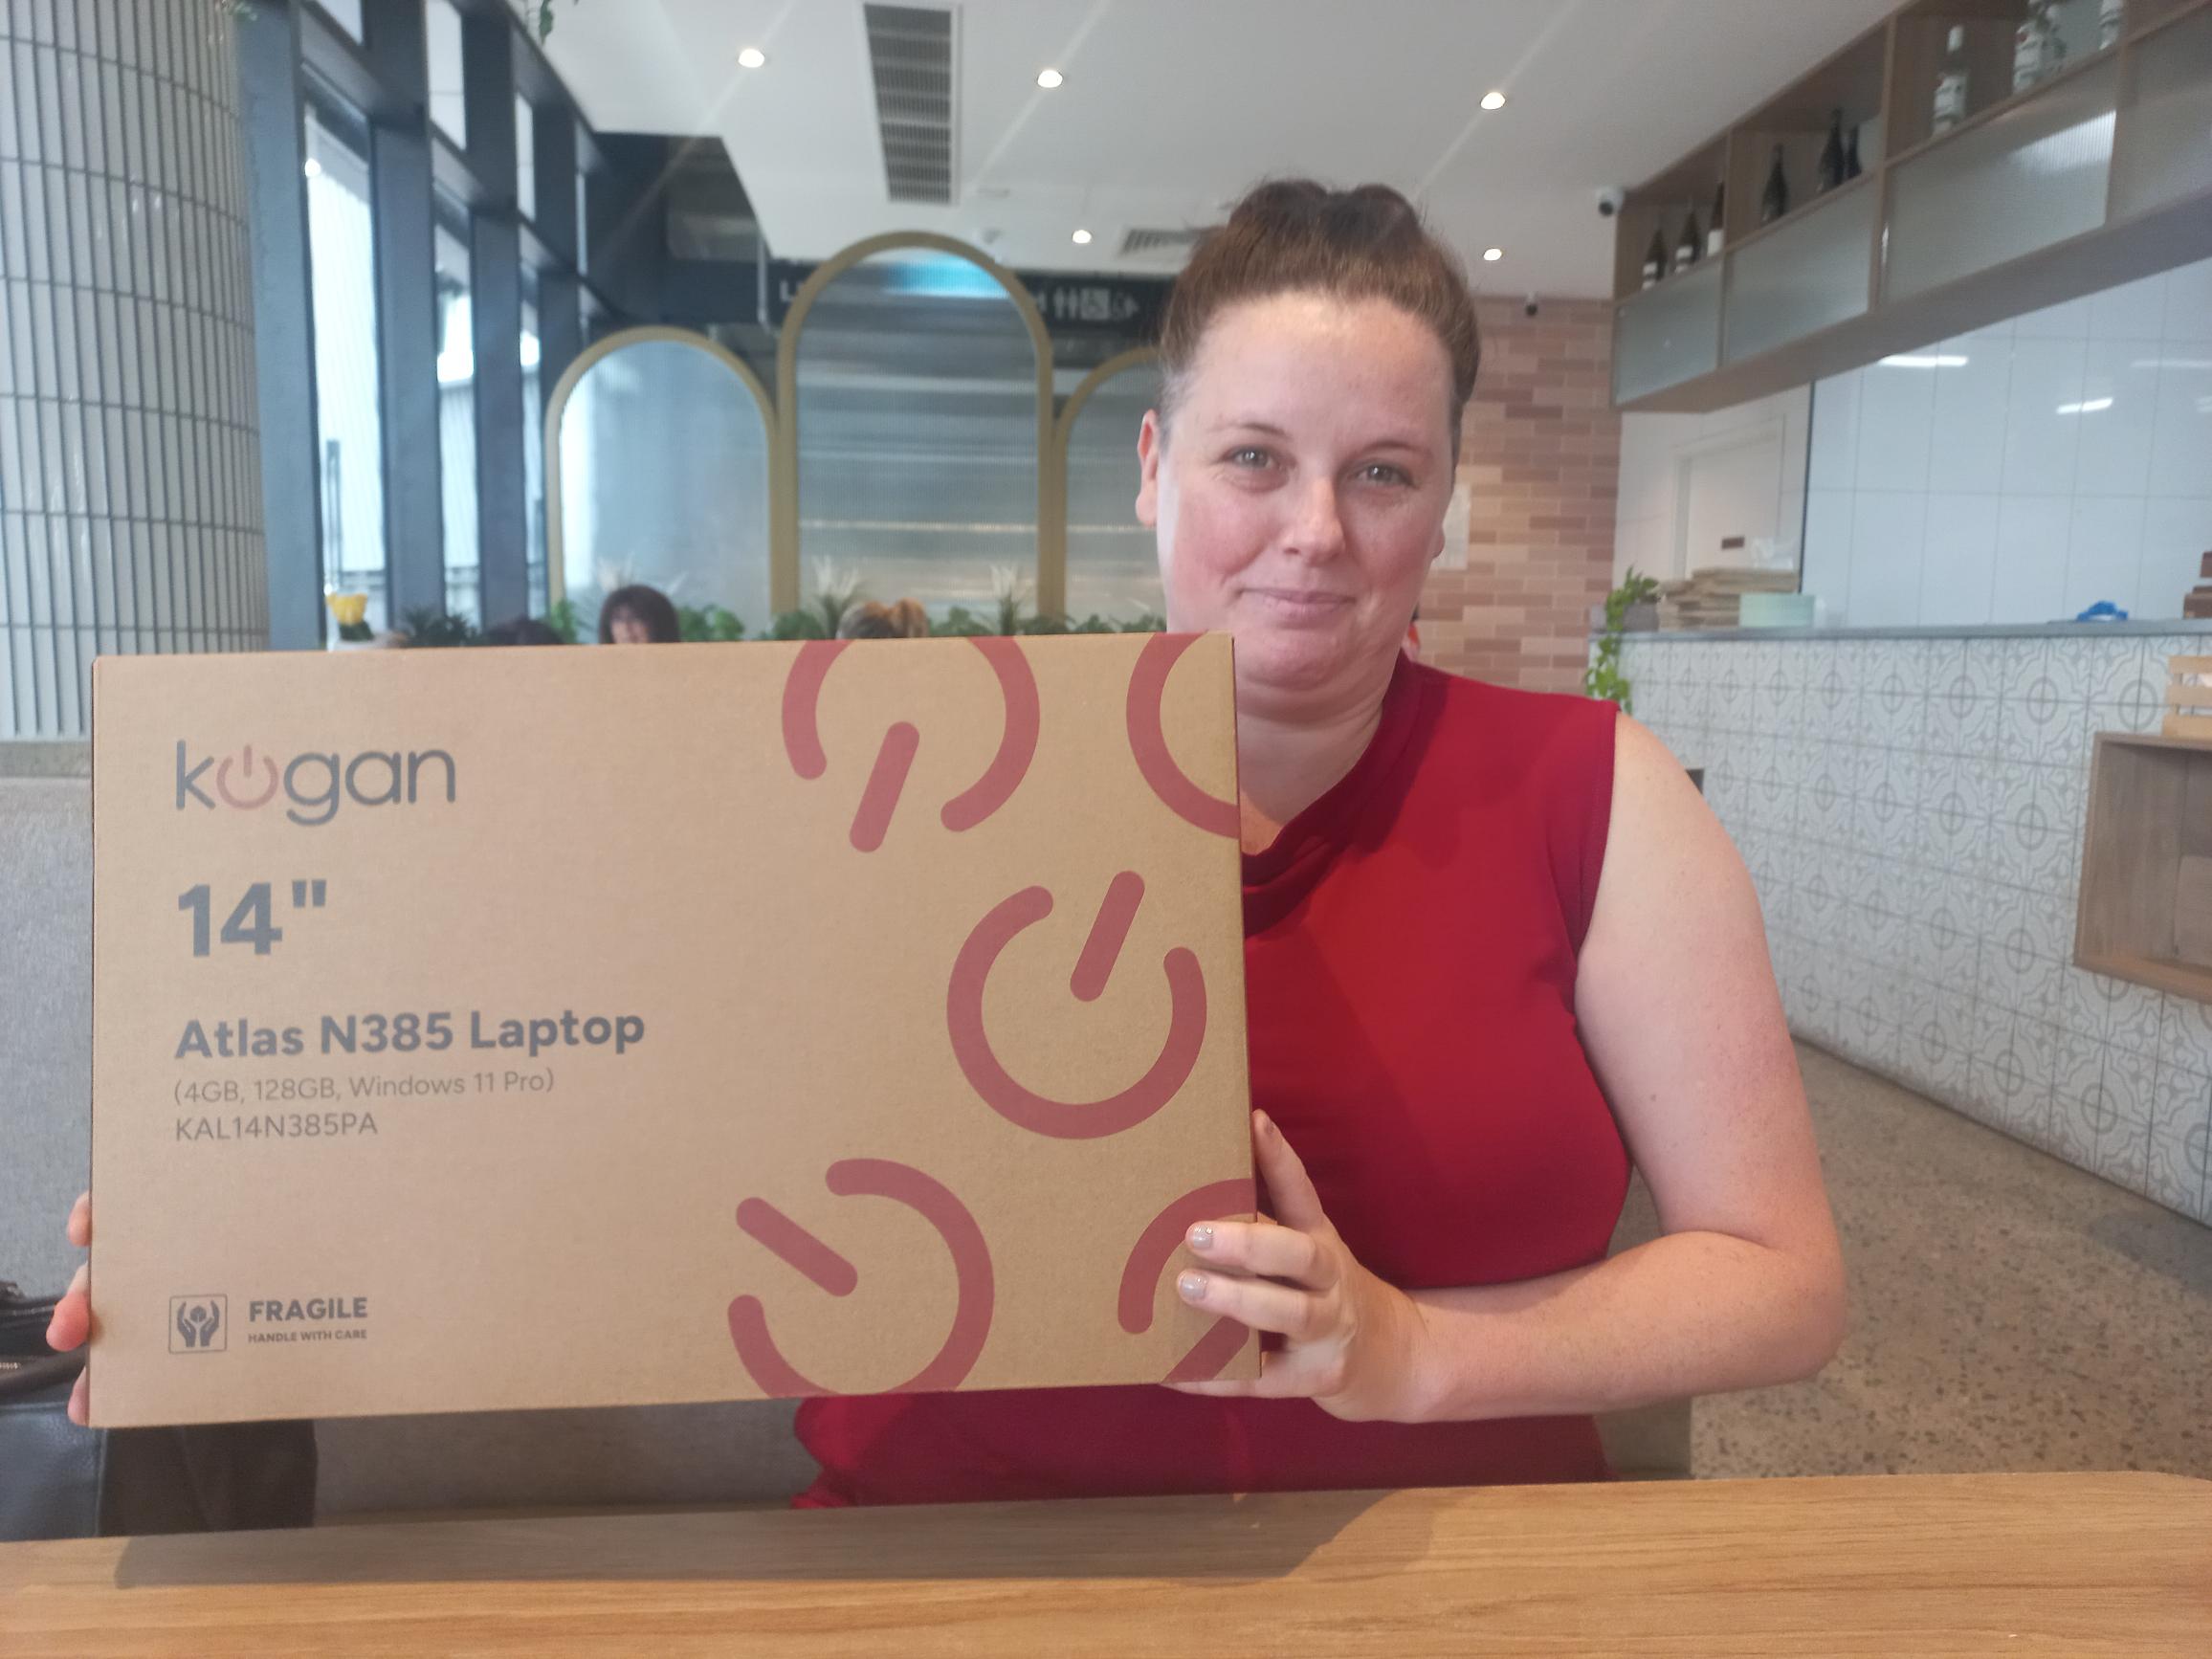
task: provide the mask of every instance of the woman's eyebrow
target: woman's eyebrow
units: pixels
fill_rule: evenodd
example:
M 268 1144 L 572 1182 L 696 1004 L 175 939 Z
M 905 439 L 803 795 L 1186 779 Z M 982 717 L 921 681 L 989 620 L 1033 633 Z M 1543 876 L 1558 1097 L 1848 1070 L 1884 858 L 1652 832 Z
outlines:
M 1263 420 L 1242 417 L 1227 419 L 1214 428 L 1217 432 L 1245 431 L 1258 432 L 1287 439 L 1292 434 L 1275 424 Z M 1427 453 L 1427 447 L 1414 437 L 1392 433 L 1359 447 L 1364 451 L 1396 450 L 1418 455 Z

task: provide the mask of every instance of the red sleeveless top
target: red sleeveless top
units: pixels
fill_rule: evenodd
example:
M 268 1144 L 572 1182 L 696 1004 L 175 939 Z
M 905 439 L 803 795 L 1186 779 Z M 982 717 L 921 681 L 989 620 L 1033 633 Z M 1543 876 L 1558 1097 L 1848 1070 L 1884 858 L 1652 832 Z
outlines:
M 1372 741 L 1352 771 L 1244 865 L 1251 1093 L 1301 1156 L 1332 1222 L 1364 1266 L 1402 1289 L 1484 1285 L 1544 1276 L 1603 1258 L 1622 1209 L 1629 1169 L 1624 1144 L 1578 1038 L 1573 1004 L 1577 963 L 1603 865 L 1612 788 L 1615 711 L 1609 702 L 1508 690 L 1400 661 Z M 801 1506 L 1591 1480 L 1608 1475 L 1590 1417 L 1407 1425 L 1338 1422 L 1307 1401 L 1190 1398 L 1159 1386 L 813 1399 L 799 1407 L 798 1435 L 823 1468 Z

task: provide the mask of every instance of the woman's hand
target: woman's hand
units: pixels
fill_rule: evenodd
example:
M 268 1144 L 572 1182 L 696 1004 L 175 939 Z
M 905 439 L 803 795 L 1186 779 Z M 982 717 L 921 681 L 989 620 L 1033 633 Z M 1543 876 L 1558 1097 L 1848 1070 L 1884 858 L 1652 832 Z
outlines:
M 1206 1267 L 1180 1273 L 1177 1288 L 1186 1302 L 1283 1338 L 1263 1354 L 1259 1379 L 1176 1384 L 1184 1392 L 1221 1397 L 1309 1398 L 1341 1420 L 1418 1421 L 1423 1414 L 1424 1372 L 1429 1358 L 1425 1319 L 1414 1300 L 1361 1267 L 1330 1224 L 1299 1158 L 1265 1113 L 1253 1113 L 1254 1159 L 1279 1219 L 1202 1223 L 1188 1230 L 1186 1246 Z
M 82 1345 L 91 1335 L 92 1321 L 88 1285 L 88 1265 L 79 1264 L 68 1289 L 55 1307 L 45 1339 L 57 1352 L 69 1352 Z M 91 1236 L 91 1207 L 89 1192 L 77 1198 L 65 1226 L 70 1243 L 80 1249 L 89 1247 Z M 67 1407 L 69 1419 L 81 1427 L 88 1422 L 88 1374 L 80 1372 L 75 1382 Z

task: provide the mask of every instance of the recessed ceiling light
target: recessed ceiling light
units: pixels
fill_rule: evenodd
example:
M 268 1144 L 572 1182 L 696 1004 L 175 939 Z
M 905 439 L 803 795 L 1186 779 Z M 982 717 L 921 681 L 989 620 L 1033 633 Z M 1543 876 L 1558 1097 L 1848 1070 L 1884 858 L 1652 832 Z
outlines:
M 1484 250 L 1482 256 L 1486 262 L 1494 262 L 1500 260 L 1505 255 L 1502 248 L 1493 246 Z
M 747 69 L 757 69 L 763 67 L 767 60 L 764 53 L 760 48 L 747 46 L 738 54 L 738 61 L 741 66 Z
M 1088 245 L 1093 239 L 1092 234 L 1088 230 L 1078 228 L 1073 233 L 1073 241 L 1078 245 Z
M 1060 87 L 1065 79 L 1062 73 L 1055 69 L 1048 67 L 1040 71 L 1036 78 L 1036 83 L 1040 88 L 1052 89 Z
M 321 176 L 323 169 L 319 160 L 313 157 L 308 157 L 305 162 L 303 170 L 306 177 L 311 179 Z
M 1486 110 L 1495 110 L 1503 107 L 1507 100 L 1503 91 L 1493 90 L 1487 93 L 1480 100 L 1481 107 Z

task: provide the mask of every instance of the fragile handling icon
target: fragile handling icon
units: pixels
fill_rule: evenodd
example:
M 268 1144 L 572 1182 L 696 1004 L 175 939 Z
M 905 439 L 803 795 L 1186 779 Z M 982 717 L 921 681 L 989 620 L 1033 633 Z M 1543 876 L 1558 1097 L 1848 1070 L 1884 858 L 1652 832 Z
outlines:
M 219 1294 L 171 1296 L 169 1315 L 169 1350 L 173 1353 L 207 1353 L 226 1350 L 228 1332 L 227 1296 Z

